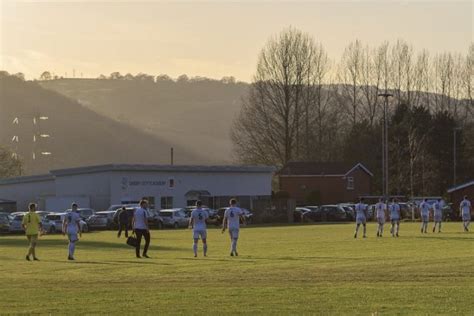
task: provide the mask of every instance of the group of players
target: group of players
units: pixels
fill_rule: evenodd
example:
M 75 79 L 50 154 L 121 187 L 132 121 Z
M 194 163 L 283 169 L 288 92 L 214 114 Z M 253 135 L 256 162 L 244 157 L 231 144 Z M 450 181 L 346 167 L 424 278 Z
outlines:
M 150 258 L 147 253 L 150 243 L 150 232 L 148 224 L 148 201 L 144 199 L 139 202 L 140 206 L 133 212 L 132 223 L 133 233 L 132 238 L 136 239 L 135 245 L 136 255 L 137 258 Z M 241 221 L 245 224 L 245 219 L 243 211 L 237 206 L 237 199 L 230 199 L 230 205 L 226 210 L 224 214 L 222 234 L 228 229 L 231 242 L 230 252 L 230 256 L 238 256 L 237 247 Z M 39 216 L 36 212 L 36 204 L 30 202 L 29 211 L 23 218 L 22 225 L 29 243 L 28 252 L 26 256 L 26 260 L 31 261 L 31 260 L 38 261 L 36 254 L 36 247 L 39 235 L 43 234 L 41 220 Z M 189 228 L 193 230 L 193 237 L 194 241 L 193 245 L 194 257 L 198 257 L 198 244 L 200 238 L 202 240 L 203 248 L 203 255 L 207 257 L 207 220 L 209 216 L 208 212 L 203 209 L 201 201 L 196 201 L 196 207 L 191 213 L 189 224 Z M 71 211 L 67 213 L 64 219 L 62 229 L 63 235 L 67 236 L 69 242 L 68 249 L 68 260 L 75 260 L 74 254 L 76 244 L 82 236 L 80 225 L 81 218 L 77 211 L 79 206 L 74 202 L 71 207 Z M 146 239 L 142 254 L 140 256 L 140 251 L 142 238 Z
M 147 253 L 150 243 L 150 232 L 148 224 L 148 200 L 140 200 L 140 206 L 133 212 L 132 225 L 134 238 L 136 238 L 135 248 L 137 258 L 149 258 Z M 191 213 L 189 221 L 189 228 L 193 230 L 193 247 L 194 257 L 198 257 L 198 243 L 201 238 L 203 246 L 203 255 L 207 257 L 207 220 L 209 216 L 208 212 L 203 209 L 201 201 L 196 201 L 196 207 Z M 230 256 L 238 256 L 237 245 L 241 221 L 245 223 L 244 213 L 237 205 L 236 199 L 231 199 L 230 204 L 224 214 L 222 233 L 228 229 L 231 242 L 230 251 Z M 43 232 L 40 218 L 36 212 L 36 204 L 32 203 L 29 206 L 29 211 L 23 218 L 23 225 L 29 244 L 26 260 L 39 260 L 36 255 L 35 250 L 39 235 Z M 69 241 L 68 250 L 68 260 L 74 260 L 75 246 L 81 236 L 80 216 L 77 212 L 78 204 L 72 203 L 72 212 L 68 212 L 64 219 L 62 228 L 63 235 L 67 235 Z M 430 205 L 426 199 L 419 204 L 421 219 L 421 233 L 427 233 L 431 209 L 433 213 L 434 225 L 433 231 L 441 232 L 442 214 L 442 201 L 440 200 Z M 355 206 L 356 218 L 356 226 L 354 238 L 358 237 L 360 226 L 363 225 L 363 238 L 367 237 L 366 225 L 368 208 L 362 197 Z M 394 197 L 388 207 L 391 224 L 390 232 L 393 237 L 399 237 L 400 221 L 400 206 Z M 388 203 L 381 200 L 375 205 L 377 224 L 377 237 L 382 237 L 383 235 Z M 464 231 L 468 232 L 471 219 L 471 203 L 466 195 L 459 206 L 463 224 Z M 142 236 L 146 241 L 141 256 L 140 251 Z
M 390 234 L 394 237 L 399 237 L 400 219 L 400 206 L 398 203 L 396 198 L 393 198 L 390 205 L 381 198 L 375 206 L 377 225 L 377 237 L 382 237 L 383 235 L 387 209 L 387 203 L 388 205 L 388 211 L 391 223 Z M 433 210 L 433 221 L 434 219 L 433 234 L 436 230 L 438 226 L 438 232 L 441 233 L 441 229 L 443 214 L 443 202 L 440 198 L 431 205 L 428 202 L 425 198 L 418 207 L 420 214 L 422 223 L 421 226 L 421 233 L 427 233 L 428 225 L 430 217 L 430 211 Z M 355 206 L 356 216 L 356 227 L 354 235 L 356 239 L 361 225 L 363 226 L 363 238 L 367 238 L 366 230 L 366 226 L 368 206 L 364 203 L 364 199 L 362 197 Z M 466 195 L 459 205 L 460 213 L 463 225 L 463 231 L 468 232 L 471 219 L 471 203 Z

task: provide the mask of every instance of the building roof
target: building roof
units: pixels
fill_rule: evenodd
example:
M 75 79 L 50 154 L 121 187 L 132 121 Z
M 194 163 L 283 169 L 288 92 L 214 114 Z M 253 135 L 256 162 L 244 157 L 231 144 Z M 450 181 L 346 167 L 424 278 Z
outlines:
M 7 184 L 28 183 L 35 182 L 50 181 L 54 180 L 54 176 L 51 174 L 41 174 L 43 175 L 24 176 L 8 178 L 0 179 L 0 185 Z
M 110 164 L 106 165 L 88 166 L 82 167 L 56 170 L 52 170 L 51 173 L 56 176 L 104 172 L 126 171 L 139 172 L 186 172 L 209 173 L 272 173 L 275 171 L 275 167 L 265 166 L 249 166 L 227 165 L 162 165 L 127 164 Z
M 451 193 L 458 190 L 463 189 L 470 186 L 474 185 L 474 180 L 472 180 L 463 184 L 452 187 L 447 190 L 448 193 Z
M 346 176 L 359 167 L 361 169 L 371 176 L 374 175 L 361 163 L 354 164 L 343 162 L 288 162 L 278 173 L 279 175 L 314 176 Z

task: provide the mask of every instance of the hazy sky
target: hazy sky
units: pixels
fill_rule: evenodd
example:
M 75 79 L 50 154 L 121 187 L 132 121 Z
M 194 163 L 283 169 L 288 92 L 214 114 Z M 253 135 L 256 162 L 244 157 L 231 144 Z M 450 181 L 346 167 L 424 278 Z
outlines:
M 165 73 L 173 77 L 185 73 L 192 76 L 198 75 L 217 78 L 231 74 L 240 80 L 250 81 L 255 69 L 258 53 L 269 37 L 291 25 L 311 34 L 323 44 L 332 58 L 338 58 L 347 44 L 352 40 L 359 39 L 370 45 L 377 45 L 384 40 L 393 41 L 401 37 L 412 44 L 416 50 L 427 49 L 432 53 L 447 51 L 466 53 L 473 36 L 473 1 L 305 1 L 234 1 L 204 2 L 148 1 L 144 2 L 78 1 L 16 1 L 0 0 L 0 69 L 12 72 L 24 72 L 28 78 L 37 78 L 43 70 L 49 70 L 59 75 L 72 76 L 72 70 L 76 68 L 76 77 L 95 77 L 115 71 L 135 73 L 143 72 L 155 75 Z

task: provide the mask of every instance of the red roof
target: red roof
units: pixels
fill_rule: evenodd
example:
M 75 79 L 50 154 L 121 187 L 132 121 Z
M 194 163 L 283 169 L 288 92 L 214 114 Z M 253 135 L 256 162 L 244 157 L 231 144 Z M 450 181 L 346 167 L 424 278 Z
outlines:
M 344 176 L 351 172 L 355 169 L 360 168 L 372 177 L 373 175 L 362 163 L 352 164 L 354 163 L 338 162 L 289 162 L 276 174 L 281 175 L 339 175 Z

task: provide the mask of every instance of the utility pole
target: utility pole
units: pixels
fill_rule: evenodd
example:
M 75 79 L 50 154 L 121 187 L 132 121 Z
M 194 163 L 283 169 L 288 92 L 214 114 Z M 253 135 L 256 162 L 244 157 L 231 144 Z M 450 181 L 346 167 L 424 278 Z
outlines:
M 459 131 L 462 129 L 458 127 L 454 127 L 456 128 L 453 128 L 453 186 L 455 186 L 457 181 L 457 157 L 456 153 L 457 145 L 457 131 Z
M 394 95 L 387 92 L 378 94 L 378 97 L 383 97 L 385 100 L 384 104 L 383 129 L 382 134 L 383 140 L 382 144 L 383 152 L 382 158 L 383 178 L 383 195 L 385 199 L 388 209 L 389 190 L 388 161 L 388 98 Z

